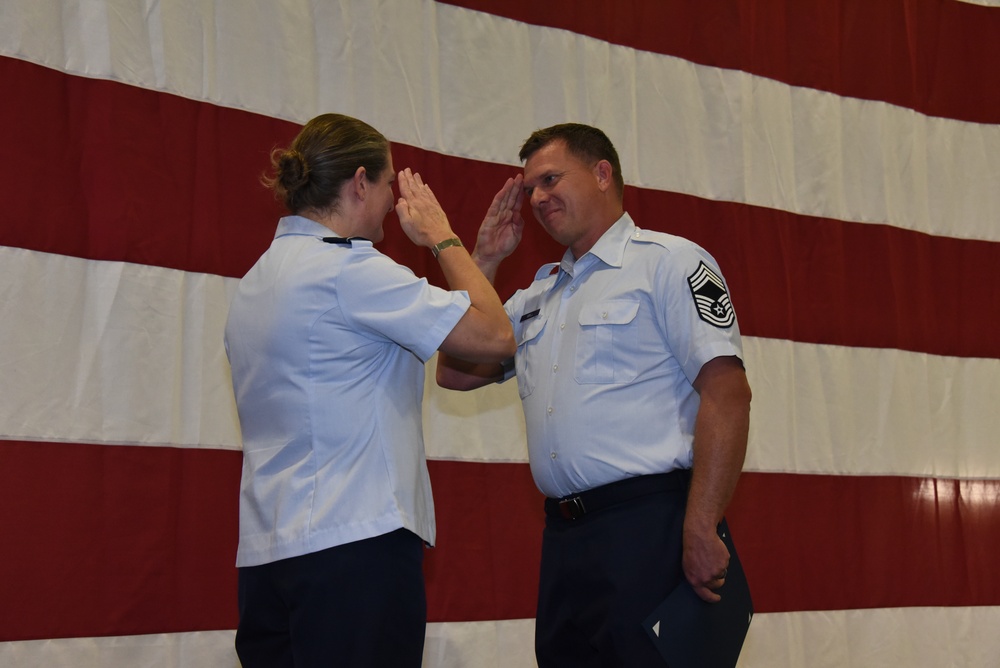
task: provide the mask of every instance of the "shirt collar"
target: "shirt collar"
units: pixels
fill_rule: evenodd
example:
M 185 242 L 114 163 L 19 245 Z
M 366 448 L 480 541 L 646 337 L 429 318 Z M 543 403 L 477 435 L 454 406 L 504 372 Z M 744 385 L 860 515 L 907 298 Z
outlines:
M 578 259 L 574 259 L 572 252 L 567 248 L 560 263 L 560 269 L 571 276 L 577 264 L 583 262 L 581 268 L 592 263 L 587 258 L 592 255 L 609 266 L 621 268 L 625 249 L 628 241 L 636 231 L 636 225 L 626 211 L 598 240 L 594 245 L 585 255 Z
M 284 216 L 279 220 L 275 234 L 275 238 L 288 235 L 300 235 L 322 237 L 339 236 L 329 228 L 319 223 L 305 217 L 296 215 Z

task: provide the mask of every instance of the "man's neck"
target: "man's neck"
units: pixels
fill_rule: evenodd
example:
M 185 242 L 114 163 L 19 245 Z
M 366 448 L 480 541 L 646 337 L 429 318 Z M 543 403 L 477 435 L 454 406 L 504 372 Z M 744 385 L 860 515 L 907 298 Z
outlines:
M 596 224 L 591 228 L 591 232 L 573 244 L 569 248 L 575 259 L 578 259 L 590 251 L 593 247 L 624 214 L 624 208 L 618 208 L 617 213 L 611 212 L 605 215 L 600 223 Z

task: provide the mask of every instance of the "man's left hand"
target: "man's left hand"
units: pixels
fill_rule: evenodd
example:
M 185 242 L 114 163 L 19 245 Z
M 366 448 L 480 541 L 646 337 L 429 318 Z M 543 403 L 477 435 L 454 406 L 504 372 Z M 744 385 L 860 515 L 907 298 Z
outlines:
M 718 602 L 722 597 L 715 591 L 723 586 L 727 572 L 730 556 L 727 548 L 714 529 L 702 530 L 684 528 L 683 569 L 686 579 L 699 597 L 708 602 Z

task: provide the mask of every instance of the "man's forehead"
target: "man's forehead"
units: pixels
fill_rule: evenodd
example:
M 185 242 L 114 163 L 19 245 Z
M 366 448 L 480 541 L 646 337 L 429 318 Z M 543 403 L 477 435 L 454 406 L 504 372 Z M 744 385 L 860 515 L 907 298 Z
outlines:
M 524 176 L 526 181 L 531 178 L 536 178 L 549 173 L 566 171 L 568 169 L 582 166 L 586 167 L 585 163 L 578 158 L 569 151 L 562 140 L 556 140 L 547 144 L 526 159 L 524 167 Z

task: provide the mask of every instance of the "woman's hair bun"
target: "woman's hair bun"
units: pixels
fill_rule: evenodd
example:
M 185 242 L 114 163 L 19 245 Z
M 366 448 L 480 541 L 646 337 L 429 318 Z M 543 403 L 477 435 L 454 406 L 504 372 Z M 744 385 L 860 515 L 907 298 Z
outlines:
M 293 192 L 305 186 L 309 180 L 309 167 L 301 153 L 294 149 L 287 149 L 280 154 L 276 163 L 276 168 L 278 180 L 286 191 Z

